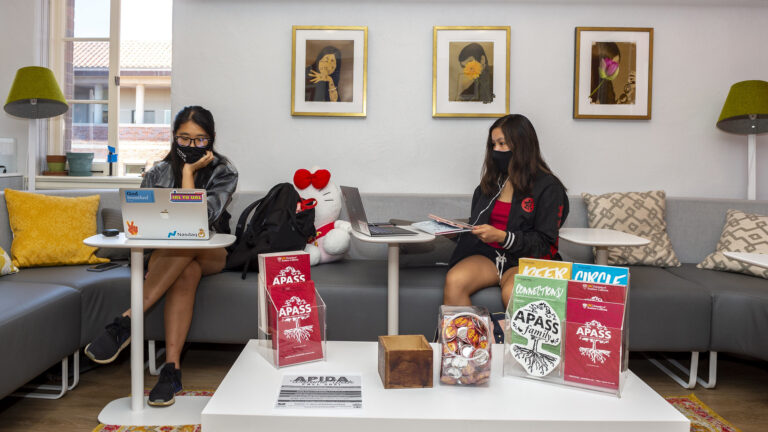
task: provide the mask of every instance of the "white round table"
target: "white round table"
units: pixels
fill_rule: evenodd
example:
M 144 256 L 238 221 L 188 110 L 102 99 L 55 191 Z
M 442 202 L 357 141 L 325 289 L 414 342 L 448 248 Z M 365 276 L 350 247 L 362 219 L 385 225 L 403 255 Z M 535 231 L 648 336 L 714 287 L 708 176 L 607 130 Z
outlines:
M 143 359 L 144 323 L 143 300 L 144 264 L 143 249 L 210 249 L 227 247 L 237 239 L 234 235 L 216 233 L 207 240 L 158 240 L 126 239 L 123 232 L 117 236 L 109 237 L 99 234 L 86 238 L 83 242 L 89 246 L 109 248 L 130 248 L 131 279 L 131 396 L 114 400 L 107 405 L 100 413 L 98 419 L 102 424 L 127 425 L 183 425 L 200 423 L 200 414 L 209 398 L 177 397 L 174 406 L 158 409 L 145 410 Z
M 607 265 L 607 247 L 630 246 L 641 246 L 649 244 L 649 240 L 638 236 L 611 229 L 589 228 L 560 228 L 559 233 L 559 237 L 564 240 L 577 244 L 589 246 L 594 246 L 596 250 L 595 263 L 599 265 Z

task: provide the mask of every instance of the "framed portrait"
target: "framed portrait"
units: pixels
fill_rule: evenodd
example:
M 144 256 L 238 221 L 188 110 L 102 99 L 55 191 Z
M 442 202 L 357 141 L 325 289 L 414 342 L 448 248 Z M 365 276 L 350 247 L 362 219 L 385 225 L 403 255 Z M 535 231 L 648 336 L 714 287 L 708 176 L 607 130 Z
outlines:
M 574 102 L 573 117 L 579 119 L 629 119 L 646 120 L 651 119 L 653 40 L 653 28 L 576 27 L 575 43 L 574 90 Z
M 367 66 L 367 26 L 293 26 L 291 115 L 298 116 L 366 117 Z
M 433 30 L 433 84 L 432 111 L 433 117 L 500 117 L 509 113 L 509 60 L 510 26 L 435 26 Z

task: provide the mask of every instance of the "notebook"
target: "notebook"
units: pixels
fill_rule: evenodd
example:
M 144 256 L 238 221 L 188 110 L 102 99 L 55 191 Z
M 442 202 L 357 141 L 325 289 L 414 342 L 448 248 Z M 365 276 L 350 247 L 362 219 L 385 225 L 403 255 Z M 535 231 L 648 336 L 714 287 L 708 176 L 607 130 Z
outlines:
M 207 211 L 207 195 L 204 189 L 143 188 L 139 189 L 122 188 L 119 190 L 124 230 L 126 238 L 131 239 L 195 240 L 205 240 L 209 238 L 209 231 Z
M 371 237 L 399 235 L 399 236 L 416 235 L 418 233 L 398 227 L 388 223 L 370 223 L 368 222 L 359 192 L 356 187 L 340 186 L 352 227 L 356 231 Z

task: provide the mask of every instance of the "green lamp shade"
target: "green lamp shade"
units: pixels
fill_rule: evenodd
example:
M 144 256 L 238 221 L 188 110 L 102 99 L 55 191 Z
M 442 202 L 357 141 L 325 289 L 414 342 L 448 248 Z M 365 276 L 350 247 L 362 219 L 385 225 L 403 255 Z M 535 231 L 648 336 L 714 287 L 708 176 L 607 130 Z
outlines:
M 727 97 L 717 124 L 718 128 L 727 132 L 739 134 L 758 134 L 768 132 L 768 82 L 759 80 L 750 80 L 733 84 Z
M 53 117 L 65 113 L 68 108 L 65 98 L 51 70 L 47 68 L 34 66 L 18 69 L 4 108 L 7 113 L 18 117 L 34 119 Z

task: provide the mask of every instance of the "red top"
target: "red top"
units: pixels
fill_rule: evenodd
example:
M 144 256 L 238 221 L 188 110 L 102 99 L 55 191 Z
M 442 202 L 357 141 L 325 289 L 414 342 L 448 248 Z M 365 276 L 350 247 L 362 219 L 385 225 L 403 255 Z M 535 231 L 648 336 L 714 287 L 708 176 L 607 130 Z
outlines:
M 489 221 L 490 225 L 505 232 L 507 231 L 507 225 L 512 203 L 497 200 L 492 210 Z M 502 246 L 498 242 L 489 243 L 490 246 L 498 249 L 502 249 Z

